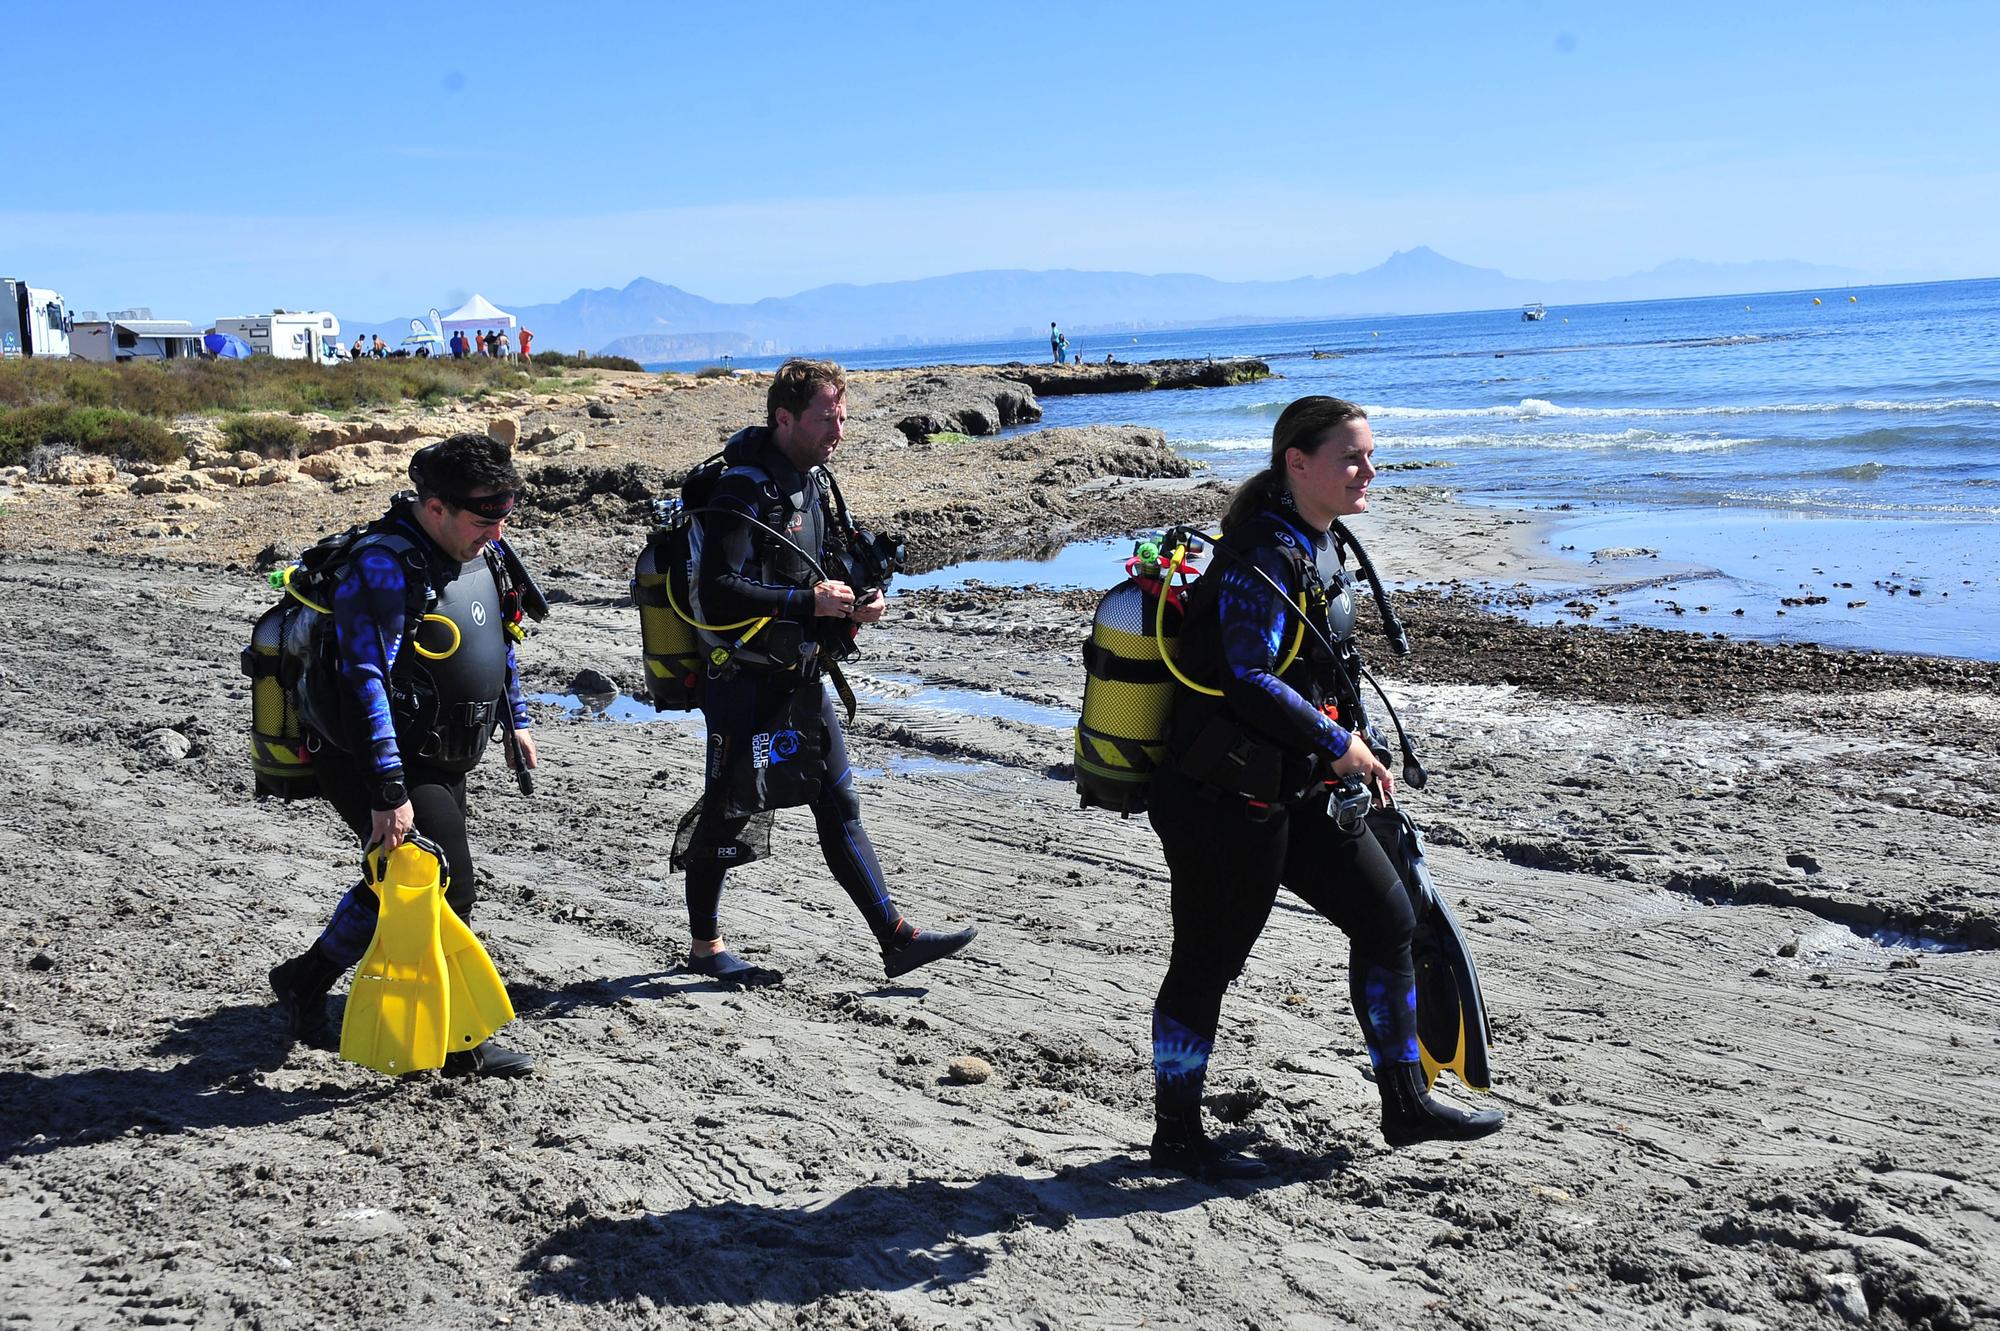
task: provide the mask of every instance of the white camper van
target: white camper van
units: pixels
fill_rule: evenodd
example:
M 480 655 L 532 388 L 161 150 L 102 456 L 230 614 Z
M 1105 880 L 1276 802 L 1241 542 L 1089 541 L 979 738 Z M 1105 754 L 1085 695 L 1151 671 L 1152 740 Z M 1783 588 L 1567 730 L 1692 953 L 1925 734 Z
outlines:
M 333 364 L 339 360 L 340 324 L 334 314 L 318 311 L 290 311 L 279 309 L 269 314 L 217 319 L 215 332 L 235 335 L 249 345 L 254 353 L 272 356 L 276 359 L 302 359 L 324 364 Z
M 0 357 L 70 357 L 71 318 L 60 294 L 53 291 L 31 287 L 19 279 L 0 278 Z

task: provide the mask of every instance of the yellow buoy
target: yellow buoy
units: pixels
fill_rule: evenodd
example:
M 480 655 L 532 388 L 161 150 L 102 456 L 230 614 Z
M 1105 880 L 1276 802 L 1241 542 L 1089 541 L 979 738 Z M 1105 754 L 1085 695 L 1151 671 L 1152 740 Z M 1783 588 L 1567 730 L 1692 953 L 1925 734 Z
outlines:
M 1753 310 L 1750 305 L 1746 305 L 1744 308 L 1746 312 Z
M 1371 336 L 1375 337 L 1379 337 L 1379 331 L 1371 332 Z
M 1816 306 L 1823 304 L 1820 298 L 1814 297 L 1812 303 Z
M 1858 303 L 1858 296 L 1850 295 L 1849 299 L 1851 303 Z

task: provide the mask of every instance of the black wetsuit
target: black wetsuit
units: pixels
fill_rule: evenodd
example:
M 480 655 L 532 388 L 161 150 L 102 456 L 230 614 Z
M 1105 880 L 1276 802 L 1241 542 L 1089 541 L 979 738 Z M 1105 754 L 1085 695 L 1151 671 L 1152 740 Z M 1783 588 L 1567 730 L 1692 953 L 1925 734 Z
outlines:
M 687 871 L 686 898 L 691 934 L 702 941 L 720 938 L 719 901 L 727 868 L 760 858 L 768 843 L 769 811 L 790 805 L 810 806 L 826 865 L 861 912 L 883 950 L 890 950 L 912 934 L 892 902 L 860 812 L 837 709 L 823 682 L 824 662 L 852 638 L 847 620 L 815 619 L 813 586 L 835 533 L 819 477 L 792 468 L 761 426 L 734 436 L 724 450 L 729 465 L 707 503 L 714 511 L 700 518 L 693 544 L 695 566 L 690 611 L 696 622 L 719 625 L 769 616 L 772 623 L 742 642 L 730 665 L 710 670 L 699 699 L 709 735 L 703 799 L 682 821 L 673 863 Z M 742 512 L 779 531 L 813 557 L 811 561 L 767 531 L 727 515 Z M 737 645 L 743 629 L 703 635 L 711 645 Z
M 1411 905 L 1392 864 L 1365 826 L 1355 833 L 1341 831 L 1327 810 L 1328 766 L 1358 740 L 1321 707 L 1329 703 L 1349 725 L 1359 724 L 1358 661 L 1351 646 L 1356 594 L 1330 535 L 1313 532 L 1287 504 L 1261 513 L 1229 533 L 1191 597 L 1177 656 L 1189 677 L 1223 690 L 1220 699 L 1185 690 L 1177 693 L 1168 760 L 1154 777 L 1147 807 L 1170 869 L 1174 944 L 1152 1019 L 1157 1103 L 1162 1116 L 1197 1111 L 1226 986 L 1240 973 L 1283 885 L 1341 928 L 1350 938 L 1350 992 L 1373 1064 L 1417 1063 Z M 1339 652 L 1329 654 L 1309 630 L 1299 636 L 1299 611 L 1251 569 L 1252 564 L 1289 592 L 1299 592 Z

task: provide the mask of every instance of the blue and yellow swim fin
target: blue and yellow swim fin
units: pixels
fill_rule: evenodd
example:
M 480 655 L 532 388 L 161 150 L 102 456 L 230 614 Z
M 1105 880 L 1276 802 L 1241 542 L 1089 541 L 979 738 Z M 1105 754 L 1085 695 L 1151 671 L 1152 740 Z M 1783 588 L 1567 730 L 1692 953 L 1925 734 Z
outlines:
M 375 934 L 359 965 L 347 999 L 339 1053 L 345 1059 L 393 1076 L 441 1066 L 447 1049 L 450 988 L 441 937 L 441 916 L 449 911 L 443 900 L 443 853 L 434 843 L 413 835 L 386 855 L 375 849 L 364 855 L 364 874 L 380 900 Z
M 1371 811 L 1368 824 L 1404 882 L 1417 924 L 1412 937 L 1412 958 L 1416 982 L 1416 1023 L 1423 1076 L 1426 1087 L 1434 1085 L 1440 1072 L 1450 1069 L 1470 1090 L 1490 1091 L 1490 1024 L 1475 963 L 1463 931 L 1432 878 L 1425 860 L 1422 836 L 1400 807 Z

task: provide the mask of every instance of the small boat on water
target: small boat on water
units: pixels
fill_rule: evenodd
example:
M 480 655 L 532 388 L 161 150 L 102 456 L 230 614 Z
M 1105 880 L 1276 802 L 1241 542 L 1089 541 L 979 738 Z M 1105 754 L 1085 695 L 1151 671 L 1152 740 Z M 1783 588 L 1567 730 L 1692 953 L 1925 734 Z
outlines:
M 1542 303 L 1536 302 L 1524 306 L 1520 319 L 1525 322 L 1543 321 L 1546 317 L 1546 309 Z

